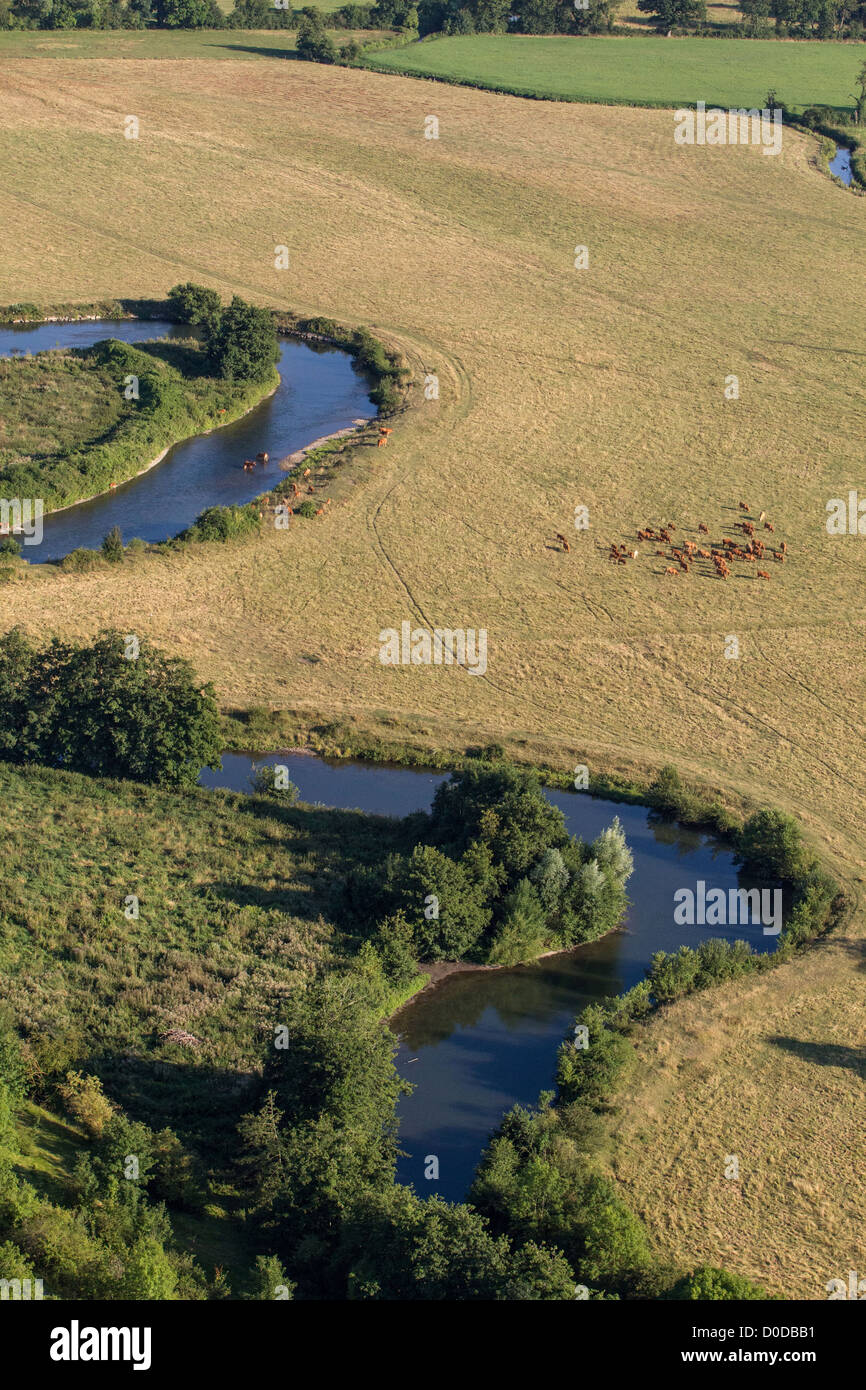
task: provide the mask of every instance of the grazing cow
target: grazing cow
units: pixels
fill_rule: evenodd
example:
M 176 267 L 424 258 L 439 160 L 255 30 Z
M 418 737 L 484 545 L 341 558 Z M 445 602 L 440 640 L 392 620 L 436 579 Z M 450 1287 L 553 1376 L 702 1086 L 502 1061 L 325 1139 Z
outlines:
M 659 539 L 669 543 L 671 542 L 672 538 L 669 532 L 665 527 L 659 532 Z
M 759 523 L 763 523 L 766 518 L 766 512 L 762 510 L 759 516 Z
M 665 569 L 665 574 L 675 577 L 678 577 L 679 571 L 674 567 L 669 567 Z
M 699 532 L 709 535 L 709 528 L 705 523 L 701 522 L 699 524 Z
M 657 549 L 655 553 L 658 556 L 664 557 L 666 553 L 663 549 Z
M 785 563 L 785 555 L 779 551 L 778 553 L 773 553 L 773 561 Z
M 707 559 L 711 558 L 710 552 L 704 549 L 699 549 L 698 552 L 699 557 L 703 559 Z
M 380 435 L 388 436 L 393 432 L 391 428 L 380 427 L 379 431 Z
M 768 521 L 764 521 L 764 529 L 765 529 L 773 533 L 775 529 L 773 524 Z
M 303 472 L 303 477 L 306 478 L 310 476 L 311 470 L 308 466 Z
M 377 447 L 384 447 L 387 443 L 387 436 L 384 435 L 380 435 L 377 441 Z
M 739 501 L 738 505 L 741 510 L 746 512 L 750 511 L 750 506 L 742 501 Z
M 569 552 L 570 548 L 569 544 L 565 536 L 560 533 L 556 533 L 555 539 L 560 542 L 561 542 L 564 552 Z
M 768 580 L 770 576 L 768 572 L 764 571 L 757 571 L 757 578 L 764 579 Z
M 783 554 L 787 554 L 787 544 L 784 540 L 780 542 L 780 548 Z
M 636 548 L 634 551 L 630 552 L 631 558 L 636 560 L 639 556 L 639 552 Z
M 292 482 L 292 493 L 295 498 L 301 496 L 301 491 L 299 487 L 296 482 Z

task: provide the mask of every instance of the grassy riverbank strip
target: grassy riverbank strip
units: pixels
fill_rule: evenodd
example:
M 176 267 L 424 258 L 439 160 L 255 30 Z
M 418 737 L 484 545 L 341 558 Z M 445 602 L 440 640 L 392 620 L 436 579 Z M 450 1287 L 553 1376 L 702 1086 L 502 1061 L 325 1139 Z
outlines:
M 47 514 L 106 492 L 153 466 L 168 448 L 182 440 L 239 418 L 275 389 L 280 379 L 274 369 L 264 381 L 229 382 L 209 376 L 204 350 L 194 338 L 133 345 L 109 338 L 90 347 L 8 360 L 1 364 L 4 404 L 13 396 L 22 407 L 22 438 L 14 453 L 8 450 L 0 458 L 0 489 L 5 497 L 41 498 Z M 58 401 L 76 397 L 82 383 L 102 389 L 101 417 L 107 426 L 94 436 L 75 439 L 67 431 L 47 453 L 26 446 L 39 440 L 48 422 L 34 417 L 32 406 L 27 420 L 28 386 L 32 387 L 47 412 L 54 412 Z

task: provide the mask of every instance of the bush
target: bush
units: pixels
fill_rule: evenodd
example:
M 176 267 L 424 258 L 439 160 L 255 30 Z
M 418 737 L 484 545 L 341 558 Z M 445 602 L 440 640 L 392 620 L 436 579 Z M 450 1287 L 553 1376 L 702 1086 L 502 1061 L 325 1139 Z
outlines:
M 772 1297 L 759 1286 L 744 1277 L 731 1274 L 718 1268 L 705 1265 L 682 1277 L 664 1297 L 671 1300 L 727 1301 L 749 1300 L 754 1301 L 769 1301 Z
M 277 786 L 276 767 L 271 764 L 254 765 L 251 778 L 254 792 L 259 795 L 271 796 L 288 805 L 293 805 L 299 800 L 300 794 L 298 787 L 287 777 L 283 786 L 282 778 Z
M 61 568 L 66 571 L 77 573 L 89 572 L 102 567 L 104 557 L 100 551 L 79 547 L 74 550 L 64 557 L 61 562 Z
M 121 563 L 124 558 L 124 552 L 121 531 L 116 525 L 105 537 L 102 544 L 102 554 L 110 563 Z
M 578 1016 L 577 1023 L 588 1028 L 587 1047 L 574 1046 L 576 1040 L 568 1040 L 561 1045 L 558 1055 L 557 1083 L 561 1099 L 566 1105 L 577 1101 L 593 1106 L 603 1103 L 613 1094 L 634 1059 L 634 1049 L 625 1037 L 605 1025 L 603 1011 L 597 1006 L 590 1006 Z
M 108 1098 L 104 1096 L 101 1081 L 94 1075 L 85 1076 L 80 1072 L 67 1072 L 66 1081 L 57 1088 L 67 1109 L 74 1119 L 82 1125 L 92 1137 L 99 1137 L 116 1115 L 115 1108 Z
M 789 881 L 797 878 L 807 869 L 807 859 L 799 826 L 795 818 L 778 810 L 769 809 L 756 812 L 746 822 L 738 839 L 738 858 L 741 863 L 760 873 Z
M 221 298 L 218 292 L 192 282 L 175 285 L 169 292 L 168 299 L 171 312 L 180 322 L 198 325 L 210 323 L 218 319 L 222 310 Z
M 225 542 L 247 534 L 259 526 L 258 511 L 250 505 L 242 506 L 232 505 L 227 507 L 216 506 L 208 509 L 201 513 L 192 527 L 180 534 L 179 541 L 216 541 Z

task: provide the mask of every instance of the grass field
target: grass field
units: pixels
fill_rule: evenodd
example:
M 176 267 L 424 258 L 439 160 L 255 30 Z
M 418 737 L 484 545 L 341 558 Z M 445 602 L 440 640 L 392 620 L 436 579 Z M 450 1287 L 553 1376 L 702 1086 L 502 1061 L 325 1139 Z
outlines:
M 576 39 L 565 37 L 477 36 L 439 38 L 406 48 L 368 55 L 367 66 L 559 100 L 658 106 L 693 105 L 699 100 L 724 106 L 761 107 L 771 87 L 790 111 L 819 103 L 853 110 L 852 93 L 855 75 L 866 54 L 866 45 L 849 43 L 785 43 L 769 40 L 713 40 L 694 38 L 601 36 Z
M 61 31 L 27 30 L 0 32 L 0 59 L 23 58 L 145 59 L 178 60 L 196 58 L 245 60 L 261 58 L 296 58 L 294 30 L 151 30 Z M 390 31 L 334 29 L 330 31 L 339 47 L 354 38 L 360 42 L 392 36 Z M 339 6 L 325 3 L 321 8 L 326 11 Z
M 380 74 L 297 63 L 6 60 L 0 78 L 6 255 L 0 300 L 91 300 L 100 296 L 157 294 L 189 277 L 266 303 L 363 324 L 403 352 L 417 379 L 435 372 L 441 393 L 398 419 L 391 439 L 316 525 L 188 554 L 148 555 L 121 571 L 74 577 L 36 568 L 4 592 L 3 627 L 22 622 L 36 637 L 89 635 L 106 624 L 142 630 L 214 681 L 224 705 L 274 707 L 398 728 L 439 746 L 495 737 L 572 767 L 679 765 L 684 774 L 756 803 L 774 802 L 802 817 L 807 835 L 856 894 L 866 871 L 864 716 L 866 665 L 862 539 L 826 535 L 826 500 L 862 487 L 865 205 L 818 173 L 812 140 L 788 132 L 777 159 L 753 149 L 675 147 L 670 112 L 537 102 Z M 659 1243 L 713 1261 L 729 1242 L 728 1266 L 785 1292 L 814 1296 L 816 1223 L 830 1213 L 820 1259 L 848 1269 L 864 1136 L 853 1120 L 863 1087 L 853 1067 L 827 1063 L 821 1047 L 855 1048 L 864 995 L 862 909 L 841 943 L 819 948 L 773 977 L 675 1005 L 653 1024 L 653 1046 L 620 1124 L 620 1174 Z M 716 534 L 737 520 L 739 498 L 768 511 L 791 554 L 763 585 L 749 577 L 668 579 L 651 546 L 630 566 L 608 565 L 608 543 L 670 518 L 687 537 L 706 519 Z M 377 633 L 402 621 L 489 630 L 488 672 L 480 679 L 448 667 L 382 667 Z M 706 100 L 758 100 L 773 79 L 787 101 L 843 100 L 859 49 L 777 44 L 771 52 L 831 65 L 800 88 L 770 75 L 722 90 L 708 81 Z M 716 1155 L 741 1148 L 743 1096 L 774 1121 L 750 1140 L 762 1198 L 725 1212 Z M 829 1113 L 846 1118 L 837 1161 L 829 1162 L 824 1095 Z M 690 1142 L 682 1180 L 670 1176 L 686 1123 Z M 636 40 L 642 53 L 675 53 L 681 41 Z M 290 245 L 291 271 L 273 270 L 274 243 Z M 125 113 L 141 116 L 142 139 L 123 140 Z M 700 42 L 712 63 L 741 46 Z M 590 531 L 574 532 L 575 505 L 589 506 Z M 573 269 L 575 244 L 589 246 L 589 270 Z M 441 138 L 424 140 L 424 118 L 437 113 Z M 739 376 L 740 400 L 724 399 L 727 375 Z M 739 635 L 740 659 L 725 659 L 727 635 Z M 556 548 L 555 532 L 571 537 L 570 554 Z
M 42 458 L 96 439 L 117 423 L 123 400 L 122 392 L 113 389 L 110 373 L 90 359 L 83 359 L 70 353 L 54 351 L 31 358 L 0 362 L 0 396 L 3 402 L 3 413 L 0 419 L 0 476 L 6 467 L 30 456 Z

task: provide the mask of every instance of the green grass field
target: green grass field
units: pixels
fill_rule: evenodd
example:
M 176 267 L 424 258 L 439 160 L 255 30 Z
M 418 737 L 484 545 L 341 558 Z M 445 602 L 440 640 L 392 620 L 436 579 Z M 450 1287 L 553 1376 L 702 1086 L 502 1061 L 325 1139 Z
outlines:
M 739 40 L 716 41 L 698 38 L 473 36 L 443 38 L 367 57 L 367 66 L 546 98 L 625 105 L 672 106 L 693 104 L 699 100 L 724 106 L 760 106 L 771 87 L 791 111 L 820 103 L 852 110 L 851 94 L 857 69 L 866 55 L 866 45 L 825 42 L 784 43 L 775 41 Z

